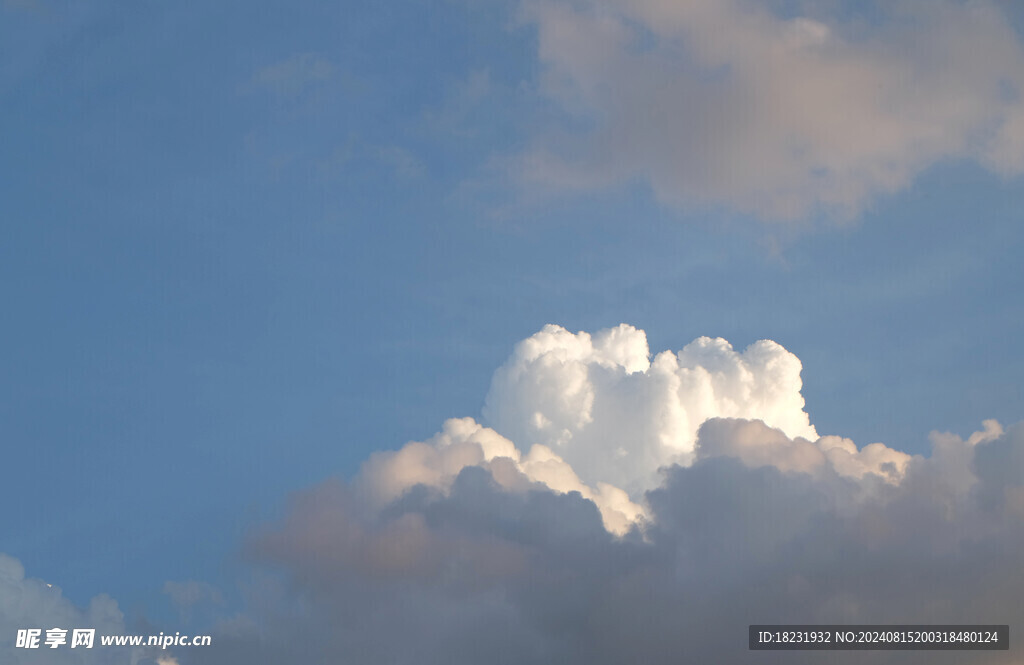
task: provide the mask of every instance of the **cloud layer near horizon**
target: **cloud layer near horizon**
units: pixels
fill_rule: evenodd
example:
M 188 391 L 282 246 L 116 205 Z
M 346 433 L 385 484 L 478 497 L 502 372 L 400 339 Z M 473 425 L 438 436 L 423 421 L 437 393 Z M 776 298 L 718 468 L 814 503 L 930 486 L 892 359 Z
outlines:
M 817 435 L 802 407 L 799 359 L 774 342 L 761 341 L 738 353 L 724 340 L 701 338 L 677 351 L 650 354 L 643 331 L 625 325 L 591 334 L 549 326 L 519 344 L 494 377 L 482 424 L 471 418 L 449 419 L 437 435 L 369 458 L 353 482 L 330 481 L 294 495 L 283 518 L 254 532 L 243 548 L 253 567 L 244 612 L 223 619 L 213 630 L 213 646 L 176 652 L 181 665 L 257 665 L 283 662 L 534 663 L 820 662 L 822 654 L 748 652 L 745 627 L 752 623 L 1009 623 L 1013 632 L 1024 622 L 1024 581 L 1019 574 L 1024 543 L 1024 424 L 1005 430 L 993 420 L 968 437 L 933 432 L 931 456 L 910 456 L 877 443 L 859 448 L 847 438 Z M 11 634 L 20 627 L 96 627 L 98 632 L 124 633 L 124 620 L 114 601 L 102 596 L 80 610 L 43 582 L 26 578 L 19 562 L 0 554 L 0 627 Z M 828 662 L 958 663 L 964 654 L 929 652 L 836 652 Z M 183 607 L 221 602 L 217 591 L 195 582 L 164 585 Z M 142 655 L 102 647 L 73 655 L 84 663 L 136 663 Z M 6 650 L 10 662 L 63 662 L 73 652 Z M 971 662 L 1011 665 L 1024 656 L 1016 641 L 1009 652 L 971 653 Z M 594 463 L 593 457 L 613 457 L 619 464 Z
M 72 629 L 96 629 L 96 636 L 107 634 L 120 635 L 126 633 L 123 615 L 116 601 L 103 594 L 94 597 L 86 608 L 79 608 L 63 596 L 60 588 L 41 580 L 25 576 L 25 571 L 20 561 L 0 552 L 0 654 L 0 662 L 16 665 L 44 664 L 49 665 L 134 665 L 140 662 L 143 650 L 127 648 L 102 648 L 97 645 L 90 649 L 70 647 Z M 41 629 L 39 649 L 23 649 L 15 647 L 17 631 L 23 629 Z M 57 627 L 67 630 L 67 645 L 53 649 L 45 647 L 46 630 Z
M 784 416 L 803 414 L 801 401 L 781 390 L 781 412 L 758 403 L 757 392 L 729 393 L 737 387 L 799 377 L 799 360 L 774 343 L 753 345 L 764 354 L 732 351 L 723 340 L 699 340 L 696 348 L 716 350 L 683 364 L 692 345 L 673 355 L 679 365 L 711 374 L 701 391 L 664 391 L 645 384 L 653 367 L 642 332 L 626 326 L 587 335 L 549 326 L 519 346 L 496 376 L 487 402 L 491 428 L 468 418 L 450 420 L 433 438 L 371 457 L 353 482 L 330 481 L 295 496 L 284 519 L 255 533 L 244 550 L 259 569 L 279 573 L 251 589 L 250 614 L 225 622 L 212 649 L 188 652 L 189 663 L 270 663 L 288 655 L 310 662 L 472 663 L 771 662 L 820 662 L 821 654 L 747 652 L 746 624 L 754 623 L 1024 623 L 1020 553 L 1024 550 L 1024 426 L 1005 430 L 993 420 L 965 440 L 953 434 L 933 434 L 931 457 L 912 456 L 876 444 L 862 447 L 836 436 L 817 437 L 808 421 L 796 417 L 792 434 L 749 414 L 737 418 L 710 409 L 694 431 L 674 429 L 686 443 L 648 461 L 663 468 L 630 494 L 608 482 L 604 465 L 569 464 L 570 442 L 598 456 L 634 443 L 620 431 L 582 433 L 612 413 L 640 420 L 661 412 L 647 407 L 672 395 L 686 414 L 697 404 L 717 404 Z M 835 653 L 832 662 L 964 662 L 962 653 Z M 1009 652 L 972 653 L 971 662 L 1020 663 L 1022 652 L 1017 645 Z M 516 428 L 540 440 L 521 443 L 506 435 Z M 741 382 L 726 380 L 740 366 L 751 373 Z M 751 402 L 730 403 L 726 395 L 746 394 Z M 566 422 L 573 437 L 558 440 Z M 762 366 L 751 359 L 774 358 Z
M 797 220 L 818 213 L 851 217 L 879 196 L 902 189 L 926 168 L 942 161 L 971 160 L 1005 177 L 1024 172 L 1024 47 L 1000 6 L 990 0 L 868 3 L 797 3 L 798 13 L 776 11 L 791 4 L 728 0 L 581 0 L 529 0 L 523 3 L 523 20 L 537 28 L 538 57 L 543 67 L 542 92 L 564 115 L 564 127 L 548 127 L 521 160 L 523 178 L 537 187 L 586 191 L 616 183 L 645 182 L 660 200 L 680 207 L 719 206 L 777 220 Z
M 328 483 L 297 496 L 286 519 L 251 542 L 249 555 L 286 573 L 288 607 L 304 606 L 303 615 L 274 611 L 260 619 L 281 632 L 269 638 L 272 653 L 285 653 L 296 641 L 325 661 L 348 656 L 364 662 L 425 663 L 496 663 L 747 662 L 820 662 L 821 654 L 752 654 L 745 649 L 747 623 L 1008 623 L 1016 628 L 1022 622 L 1020 556 L 1024 543 L 1024 497 L 1019 470 L 1024 448 L 1024 430 L 1018 427 L 993 439 L 981 434 L 974 445 L 952 436 L 936 437 L 933 457 L 911 461 L 899 486 L 879 481 L 869 488 L 834 474 L 805 474 L 722 456 L 699 457 L 691 467 L 673 466 L 661 487 L 648 493 L 649 519 L 644 530 L 617 537 L 605 531 L 597 507 L 576 493 L 560 494 L 536 487 L 523 492 L 507 491 L 484 467 L 465 466 L 446 493 L 420 486 L 379 512 L 367 512 L 359 497 L 341 483 Z M 834 654 L 834 662 L 963 663 L 963 654 L 879 653 Z M 791 444 L 755 421 L 718 420 L 701 429 L 701 438 L 727 438 L 734 428 L 760 429 L 769 451 Z M 971 662 L 1019 663 L 1020 647 L 1011 651 L 971 655 Z M 224 655 L 258 635 L 254 627 L 221 639 Z M 247 653 L 246 660 L 223 660 L 214 649 L 206 662 L 267 662 Z M 277 608 L 279 599 L 258 604 Z

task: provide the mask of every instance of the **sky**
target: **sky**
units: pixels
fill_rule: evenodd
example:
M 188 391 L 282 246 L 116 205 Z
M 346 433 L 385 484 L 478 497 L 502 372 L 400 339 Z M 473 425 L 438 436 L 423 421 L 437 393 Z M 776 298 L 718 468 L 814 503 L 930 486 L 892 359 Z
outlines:
M 1024 629 L 1024 380 L 1024 10 L 1004 0 L 792 1 L 565 0 L 137 3 L 0 0 L 0 646 L 0 662 L 166 665 L 302 662 L 681 662 L 754 662 L 745 642 L 749 623 L 996 623 Z M 17 629 L 66 625 L 116 633 L 210 633 L 213 647 L 31 651 L 14 646 Z M 874 662 L 945 662 L 933 653 L 873 653 Z M 1016 644 L 969 662 L 1024 663 Z

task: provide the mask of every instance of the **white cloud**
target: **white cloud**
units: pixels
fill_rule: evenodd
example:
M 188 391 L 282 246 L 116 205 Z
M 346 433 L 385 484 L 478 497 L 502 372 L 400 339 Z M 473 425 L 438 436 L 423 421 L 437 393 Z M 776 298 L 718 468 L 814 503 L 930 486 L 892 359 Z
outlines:
M 799 395 L 799 360 L 776 343 L 760 342 L 739 354 L 723 340 L 701 339 L 678 352 L 649 356 L 644 332 L 626 325 L 589 335 L 550 326 L 519 344 L 495 377 L 487 402 L 493 428 L 469 418 L 451 419 L 431 438 L 372 456 L 351 484 L 333 480 L 296 495 L 282 520 L 258 530 L 244 547 L 248 558 L 272 573 L 252 590 L 249 613 L 226 622 L 209 649 L 183 651 L 182 665 L 224 665 L 347 659 L 401 664 L 678 662 L 801 663 L 800 654 L 748 652 L 745 627 L 751 623 L 845 623 L 1018 624 L 1024 621 L 1020 551 L 1024 551 L 1024 424 L 1005 430 L 994 420 L 969 437 L 933 432 L 931 456 L 911 456 L 877 442 L 860 448 L 847 438 L 815 435 Z M 958 663 L 960 654 L 876 652 L 866 657 L 874 663 Z M 971 662 L 1005 665 L 1020 662 L 1024 652 L 1018 644 L 1009 652 L 972 653 Z M 643 477 L 647 483 L 630 495 L 611 481 Z M 663 432 L 671 432 L 687 445 L 661 448 Z M 646 450 L 635 463 L 615 446 Z M 619 465 L 592 463 L 591 456 L 627 461 Z M 764 418 L 738 417 L 727 411 L 758 412 Z
M 803 408 L 799 359 L 776 343 L 762 339 L 739 354 L 723 339 L 700 338 L 676 353 L 665 351 L 651 359 L 645 332 L 624 324 L 592 335 L 550 325 L 517 345 L 511 358 L 496 371 L 484 409 L 484 419 L 494 427 L 485 427 L 471 418 L 449 419 L 441 432 L 426 442 L 411 442 L 398 451 L 375 453 L 365 464 L 355 484 L 372 504 L 381 507 L 419 485 L 447 492 L 464 467 L 479 466 L 489 469 L 502 487 L 523 491 L 538 483 L 559 493 L 576 492 L 596 504 L 608 529 L 620 535 L 643 518 L 642 493 L 659 483 L 658 470 L 670 464 L 692 462 L 698 427 L 710 417 L 756 418 L 797 436 L 818 437 Z
M 520 446 L 544 445 L 566 460 L 586 484 L 606 482 L 636 494 L 654 486 L 660 466 L 691 460 L 698 427 L 708 418 L 727 417 L 758 419 L 793 436 L 818 437 L 803 408 L 799 359 L 774 342 L 763 339 L 739 353 L 724 339 L 699 338 L 678 352 L 664 351 L 651 358 L 645 333 L 626 324 L 591 335 L 585 332 L 573 334 L 560 327 L 551 325 L 517 345 L 512 357 L 495 374 L 483 411 L 485 421 Z
M 483 411 L 490 428 L 469 417 L 448 419 L 439 433 L 424 441 L 413 441 L 398 450 L 373 453 L 354 480 L 355 505 L 363 505 L 370 513 L 384 509 L 414 490 L 427 488 L 447 496 L 465 468 L 483 468 L 503 490 L 520 493 L 544 489 L 564 494 L 574 492 L 596 505 L 606 529 L 620 536 L 645 523 L 649 516 L 643 504 L 645 493 L 661 484 L 665 467 L 716 457 L 733 457 L 752 467 L 771 466 L 781 471 L 837 476 L 860 482 L 899 484 L 912 457 L 876 442 L 860 449 L 850 440 L 835 436 L 818 437 L 803 407 L 799 359 L 774 342 L 763 340 L 738 353 L 723 339 L 699 338 L 676 353 L 664 351 L 651 358 L 644 331 L 625 324 L 591 334 L 549 325 L 518 344 L 509 360 L 496 371 Z M 998 435 L 997 424 L 989 422 L 986 436 Z
M 72 664 L 79 665 L 136 665 L 140 654 L 132 649 L 70 649 L 68 645 L 51 649 L 45 646 L 46 630 L 54 628 L 65 629 L 69 645 L 73 629 L 95 629 L 97 637 L 102 634 L 125 634 L 124 617 L 115 600 L 105 595 L 99 595 L 93 598 L 85 608 L 78 607 L 66 598 L 59 587 L 39 579 L 26 577 L 24 568 L 19 560 L 0 552 L 0 662 L 27 665 L 34 663 L 50 665 Z M 23 629 L 38 629 L 42 630 L 39 649 L 16 648 L 16 632 Z
M 538 56 L 544 68 L 541 91 L 566 113 L 567 128 L 544 128 L 521 161 L 522 177 L 535 187 L 585 190 L 639 179 L 649 184 L 660 200 L 683 207 L 718 205 L 772 219 L 801 219 L 820 211 L 843 217 L 855 214 L 879 196 L 907 187 L 925 168 L 943 161 L 970 159 L 1006 177 L 1024 172 L 1024 48 L 999 5 L 989 0 L 872 3 L 876 15 L 861 17 L 846 3 L 797 3 L 806 15 L 785 16 L 771 12 L 773 4 L 739 0 L 526 0 L 523 18 L 537 29 Z
M 643 514 L 643 509 L 631 501 L 625 492 L 602 481 L 591 487 L 584 484 L 569 464 L 544 445 L 533 445 L 527 455 L 522 455 L 512 442 L 491 429 L 482 426 L 470 418 L 446 420 L 442 431 L 426 442 L 411 442 L 398 451 L 374 453 L 363 467 L 356 481 L 356 487 L 363 491 L 372 506 L 383 507 L 415 487 L 427 487 L 447 493 L 463 469 L 474 466 L 488 469 L 497 483 L 507 490 L 521 492 L 541 486 L 560 493 L 577 492 L 583 497 L 593 501 L 601 512 L 606 528 L 615 533 L 625 533 Z
M 676 353 L 665 351 L 651 358 L 644 331 L 625 324 L 591 334 L 550 325 L 518 344 L 509 360 L 496 371 L 483 411 L 489 428 L 470 418 L 448 419 L 440 432 L 424 442 L 411 442 L 399 450 L 374 453 L 363 466 L 354 486 L 373 511 L 381 509 L 416 488 L 430 488 L 446 495 L 466 467 L 485 468 L 503 490 L 521 492 L 544 488 L 560 493 L 576 492 L 596 505 L 608 530 L 621 536 L 648 518 L 643 495 L 660 484 L 664 467 L 715 457 L 733 457 L 752 467 L 772 466 L 782 471 L 835 475 L 857 481 L 899 483 L 912 457 L 877 442 L 859 449 L 852 441 L 835 436 L 818 437 L 803 407 L 799 359 L 774 342 L 762 339 L 740 354 L 724 339 L 699 338 Z

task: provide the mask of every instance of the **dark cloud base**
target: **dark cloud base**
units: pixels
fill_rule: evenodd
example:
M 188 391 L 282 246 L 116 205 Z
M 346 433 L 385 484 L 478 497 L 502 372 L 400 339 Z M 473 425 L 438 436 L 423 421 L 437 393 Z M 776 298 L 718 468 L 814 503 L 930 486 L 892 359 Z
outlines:
M 871 478 L 859 483 L 831 474 L 790 473 L 728 457 L 702 457 L 693 466 L 665 469 L 663 485 L 648 493 L 649 521 L 620 539 L 606 532 L 596 506 L 576 493 L 558 494 L 539 488 L 514 493 L 500 487 L 485 468 L 466 467 L 447 494 L 419 486 L 379 512 L 370 509 L 342 482 L 329 482 L 295 497 L 286 518 L 255 535 L 245 548 L 255 567 L 268 575 L 252 587 L 247 618 L 224 625 L 212 648 L 179 654 L 182 664 L 333 663 L 455 664 L 608 663 L 1020 663 L 1024 656 L 1019 637 L 1024 616 L 1024 430 L 1020 424 L 994 440 L 972 444 L 951 436 L 936 438 L 932 457 L 914 458 L 899 486 Z M 746 630 L 751 623 L 920 624 L 1010 623 L 1012 648 L 1007 652 L 748 652 Z M 709 421 L 700 437 L 714 436 L 727 421 Z

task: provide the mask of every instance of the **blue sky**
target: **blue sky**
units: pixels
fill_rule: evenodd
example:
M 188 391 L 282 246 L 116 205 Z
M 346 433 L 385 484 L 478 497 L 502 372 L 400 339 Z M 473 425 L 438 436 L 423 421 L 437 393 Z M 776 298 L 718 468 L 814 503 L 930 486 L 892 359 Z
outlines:
M 549 323 L 592 332 L 627 322 L 646 332 L 652 352 L 680 349 L 698 336 L 724 337 L 738 349 L 771 338 L 801 359 L 805 408 L 817 430 L 928 457 L 932 429 L 967 437 L 989 418 L 1010 426 L 1023 416 L 1024 285 L 1024 134 L 1020 96 L 1020 19 L 995 2 L 962 37 L 969 42 L 1000 26 L 976 71 L 940 28 L 963 7 L 951 2 L 920 21 L 936 41 L 899 42 L 899 16 L 861 24 L 849 9 L 811 3 L 800 39 L 826 24 L 854 45 L 819 60 L 858 58 L 858 38 L 912 73 L 907 95 L 873 105 L 821 103 L 812 69 L 801 85 L 780 69 L 764 75 L 783 91 L 803 85 L 814 94 L 798 106 L 815 119 L 849 108 L 849 138 L 831 120 L 809 130 L 781 160 L 772 141 L 746 142 L 732 114 L 749 93 L 757 137 L 794 128 L 758 117 L 758 87 L 718 90 L 715 77 L 744 76 L 747 57 L 730 60 L 714 48 L 678 57 L 644 2 L 618 24 L 616 10 L 542 2 L 81 3 L 9 0 L 0 5 L 0 322 L 1 551 L 21 561 L 29 576 L 55 581 L 79 607 L 101 592 L 116 598 L 126 615 L 173 623 L 177 618 L 162 590 L 165 580 L 204 580 L 235 602 L 245 534 L 283 512 L 287 495 L 332 476 L 351 479 L 369 454 L 430 437 L 448 417 L 479 417 L 494 372 L 520 342 Z M 597 56 L 576 47 L 574 39 L 603 48 L 604 21 L 649 31 L 648 40 Z M 675 57 L 711 68 L 673 92 L 662 77 Z M 975 102 L 945 114 L 914 116 L 954 97 Z M 972 87 L 978 71 L 992 70 L 998 91 Z M 679 40 L 693 39 L 682 17 Z

